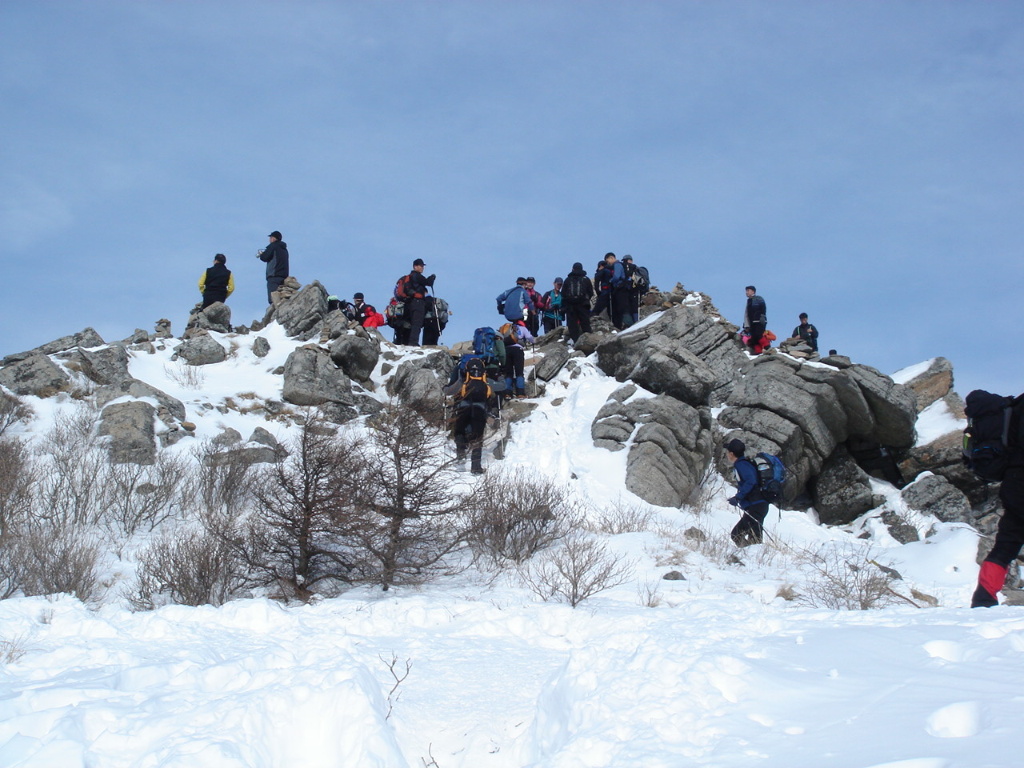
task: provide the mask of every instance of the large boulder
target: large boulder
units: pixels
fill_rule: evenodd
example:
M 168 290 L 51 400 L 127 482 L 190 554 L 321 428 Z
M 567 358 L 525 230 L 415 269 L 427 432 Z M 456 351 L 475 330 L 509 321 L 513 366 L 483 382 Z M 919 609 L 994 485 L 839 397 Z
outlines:
M 723 401 L 740 371 L 748 365 L 748 359 L 731 328 L 700 305 L 676 305 L 642 327 L 605 338 L 597 347 L 598 365 L 606 373 L 621 381 L 632 380 L 652 392 L 668 394 L 694 406 L 715 405 Z
M 423 355 L 418 355 L 401 363 L 391 378 L 387 380 L 386 389 L 390 395 L 398 397 L 400 402 L 422 411 L 428 412 L 438 408 L 442 401 L 442 390 L 456 364 L 445 350 L 439 350 Z
M 154 423 L 155 411 L 154 407 L 148 403 L 139 401 L 113 403 L 104 408 L 101 414 L 98 435 L 110 437 L 108 447 L 111 463 L 130 463 L 148 465 L 154 464 L 156 457 L 156 444 Z
M 85 347 L 89 348 L 102 346 L 106 343 L 94 329 L 87 327 L 81 332 L 60 338 L 44 344 L 32 350 L 12 354 L 5 357 L 0 361 L 0 365 L 6 366 L 12 363 L 21 361 L 35 355 L 51 355 L 78 347 Z
M 185 360 L 188 365 L 199 366 L 223 362 L 227 356 L 225 348 L 205 331 L 199 331 L 198 333 L 185 341 L 175 349 L 175 356 Z
M 327 313 L 327 292 L 318 281 L 314 281 L 281 302 L 274 308 L 274 317 L 285 329 L 289 336 L 309 339 L 318 334 L 320 325 Z
M 953 390 L 953 367 L 951 362 L 943 357 L 937 357 L 920 366 L 916 366 L 912 369 L 908 369 L 905 376 L 896 375 L 895 378 L 916 394 L 918 413 L 937 401 L 944 398 Z
M 875 420 L 875 427 L 870 436 L 880 444 L 896 448 L 908 448 L 914 445 L 916 439 L 915 426 L 918 411 L 916 396 L 912 390 L 896 383 L 889 377 L 875 369 L 865 365 L 855 364 L 845 369 L 844 373 L 852 378 L 860 388 Z
M 166 409 L 173 418 L 180 422 L 186 420 L 186 409 L 182 402 L 159 389 L 138 379 L 130 378 L 124 381 L 99 388 L 94 394 L 95 402 L 101 407 L 114 400 L 127 395 L 136 399 L 152 399 L 161 407 Z
M 130 355 L 124 347 L 118 344 L 107 346 L 93 350 L 79 348 L 63 355 L 69 367 L 77 368 L 92 381 L 101 385 L 118 385 L 132 378 L 129 369 Z
M 564 344 L 549 344 L 543 348 L 543 357 L 536 365 L 534 370 L 536 378 L 542 381 L 549 381 L 557 376 L 568 360 L 572 351 Z M 555 331 L 561 330 L 556 327 Z
M 914 478 L 925 472 L 930 472 L 945 478 L 969 498 L 971 504 L 979 504 L 985 501 L 989 494 L 989 486 L 963 464 L 963 433 L 957 430 L 938 437 L 926 444 L 917 446 L 911 449 L 899 466 L 905 478 Z
M 822 524 L 840 525 L 849 523 L 875 506 L 875 500 L 872 492 L 870 478 L 856 463 L 844 447 L 840 446 L 824 464 L 814 484 L 813 495 L 814 505 Z
M 67 374 L 47 356 L 39 352 L 6 365 L 0 369 L 0 383 L 16 395 L 30 395 L 45 398 L 70 389 L 71 381 Z
M 303 406 L 320 406 L 330 403 L 335 403 L 347 406 L 353 405 L 351 381 L 347 375 L 333 363 L 328 353 L 316 346 L 308 345 L 294 350 L 287 359 L 284 366 L 283 383 L 283 400 L 293 404 Z
M 380 357 L 380 347 L 368 338 L 346 333 L 338 337 L 330 347 L 330 356 L 334 363 L 342 369 L 350 378 L 364 383 L 369 381 Z
M 945 522 L 961 522 L 972 523 L 974 518 L 970 502 L 964 494 L 943 477 L 926 472 L 901 491 L 901 496 L 908 507 L 923 513 L 930 514 Z
M 231 320 L 231 310 L 227 305 L 221 302 L 214 303 L 192 314 L 186 326 L 186 336 L 190 336 L 193 329 L 210 330 L 223 333 L 228 333 L 232 331 Z
M 618 389 L 597 415 L 591 429 L 595 445 L 613 450 L 622 450 L 628 446 L 626 488 L 649 503 L 661 506 L 679 507 L 686 503 L 701 480 L 709 464 L 712 450 L 711 444 L 710 417 L 706 409 L 699 410 L 667 395 L 651 396 L 632 385 Z

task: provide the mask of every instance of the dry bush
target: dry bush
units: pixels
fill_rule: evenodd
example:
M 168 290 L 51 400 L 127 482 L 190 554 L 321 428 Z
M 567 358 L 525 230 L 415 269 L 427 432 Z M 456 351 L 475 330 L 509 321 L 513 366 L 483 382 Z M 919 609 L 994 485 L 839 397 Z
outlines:
M 479 485 L 467 504 L 469 515 L 469 542 L 475 553 L 499 567 L 510 561 L 517 564 L 563 539 L 582 525 L 583 511 L 568 487 L 558 484 L 526 468 L 520 467 L 506 473 L 492 473 Z
M 563 545 L 532 560 L 520 569 L 521 576 L 527 587 L 545 601 L 555 600 L 569 603 L 574 608 L 589 597 L 624 583 L 633 575 L 634 563 L 609 551 L 605 545 L 589 537 L 577 534 L 565 540 Z
M 641 504 L 626 502 L 620 497 L 608 506 L 597 510 L 592 516 L 593 524 L 589 527 L 597 532 L 614 535 L 637 532 L 643 532 L 649 530 L 653 516 L 653 512 L 650 507 Z
M 30 419 L 33 414 L 32 409 L 18 398 L 0 390 L 0 438 L 13 426 L 19 422 Z
M 195 606 L 208 604 L 219 606 L 238 594 L 243 588 L 246 581 L 241 565 L 228 541 L 201 530 L 178 534 L 166 534 L 149 547 L 140 557 L 135 585 L 126 598 L 135 610 L 151 610 L 167 602 Z
M 4 540 L 9 528 L 18 527 L 28 516 L 32 508 L 34 488 L 39 476 L 31 452 L 21 440 L 3 439 L 0 442 L 0 541 Z
M 85 603 L 98 598 L 99 588 L 98 563 L 100 552 L 98 545 L 83 527 L 71 525 L 58 526 L 46 521 L 36 521 L 11 533 L 0 545 L 0 597 L 11 597 L 19 591 L 28 596 L 64 593 L 73 594 Z
M 427 420 L 413 410 L 392 404 L 366 422 L 370 434 L 361 439 L 354 435 L 350 440 L 353 461 L 343 479 L 348 502 L 338 513 L 337 524 L 351 533 L 353 546 L 359 553 L 362 578 L 380 584 L 385 591 L 392 585 L 422 582 L 436 572 L 450 572 L 455 566 L 448 557 L 468 539 L 469 531 L 461 511 L 466 503 L 465 498 L 453 489 L 457 476 L 452 462 L 443 458 L 446 436 L 442 425 Z
M 185 390 L 199 390 L 205 382 L 205 374 L 201 367 L 188 364 L 183 360 L 178 360 L 175 365 L 164 365 L 164 371 L 167 376 Z
M 160 452 L 154 465 L 124 464 L 109 464 L 105 466 L 99 479 L 103 489 L 103 522 L 109 527 L 130 537 L 140 529 L 151 530 L 173 514 L 176 509 L 191 506 L 195 480 L 192 470 L 186 460 L 180 457 L 171 456 Z
M 103 486 L 97 480 L 109 465 L 108 456 L 98 447 L 95 431 L 97 416 L 95 408 L 83 403 L 70 413 L 59 413 L 54 419 L 53 425 L 40 442 L 39 449 L 41 480 L 36 494 L 34 516 L 51 521 L 58 527 L 81 526 L 94 521 L 102 509 Z
M 686 505 L 695 516 L 700 517 L 710 512 L 715 502 L 727 484 L 712 459 L 708 464 L 697 484 L 686 501 Z
M 0 663 L 7 664 L 14 663 L 23 657 L 28 651 L 28 636 L 24 634 L 8 638 L 6 637 L 0 638 Z
M 804 551 L 804 559 L 810 571 L 810 577 L 800 590 L 796 601 L 811 607 L 835 610 L 865 610 L 883 607 L 907 600 L 892 588 L 896 578 L 892 569 L 882 568 L 871 562 L 873 556 L 870 550 L 851 545 L 840 547 L 830 546 L 817 552 Z

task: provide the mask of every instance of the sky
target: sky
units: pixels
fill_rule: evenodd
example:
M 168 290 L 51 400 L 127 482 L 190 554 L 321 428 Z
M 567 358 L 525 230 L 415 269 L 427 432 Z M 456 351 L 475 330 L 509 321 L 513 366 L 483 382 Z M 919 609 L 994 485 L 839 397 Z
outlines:
M 654 285 L 705 291 L 729 320 L 741 321 L 745 285 L 754 283 L 767 302 L 769 327 L 784 338 L 805 310 L 821 332 L 821 344 L 888 373 L 940 354 L 954 362 L 958 390 L 1021 391 L 1024 367 L 1016 346 L 1024 219 L 1024 4 L 1006 2 L 304 2 L 45 2 L 5 0 L 0 5 L 0 217 L 6 277 L 0 284 L 0 355 L 20 351 L 90 326 L 112 341 L 168 317 L 179 334 L 198 295 L 197 280 L 217 252 L 226 254 L 238 288 L 229 301 L 237 325 L 261 318 L 265 309 L 264 265 L 254 256 L 272 230 L 281 230 L 292 254 L 292 274 L 303 284 L 316 280 L 343 298 L 360 290 L 382 310 L 397 278 L 421 257 L 454 314 L 442 342 L 471 338 L 473 328 L 499 322 L 493 298 L 521 276 L 534 276 L 543 290 L 580 260 L 589 270 L 609 250 L 649 268 Z

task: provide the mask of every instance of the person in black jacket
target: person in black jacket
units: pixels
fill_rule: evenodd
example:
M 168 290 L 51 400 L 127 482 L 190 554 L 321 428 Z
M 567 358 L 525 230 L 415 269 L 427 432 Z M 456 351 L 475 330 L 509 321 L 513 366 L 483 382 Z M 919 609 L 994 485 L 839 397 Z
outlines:
M 810 346 L 816 353 L 818 350 L 818 331 L 814 325 L 809 323 L 807 313 L 800 313 L 799 318 L 800 324 L 795 327 L 791 336 L 800 338 Z
M 425 262 L 419 258 L 414 260 L 413 265 L 406 288 L 405 317 L 410 325 L 406 341 L 407 346 L 420 346 L 420 333 L 426 317 L 426 300 L 428 288 L 433 286 L 436 277 L 433 273 L 428 277 L 424 277 Z
M 744 330 L 749 333 L 748 345 L 752 351 L 756 350 L 766 329 L 767 322 L 766 315 L 766 305 L 764 299 L 756 294 L 756 287 L 750 284 L 745 290 L 747 297 L 747 301 L 744 316 Z
M 591 301 L 594 295 L 594 288 L 581 263 L 576 261 L 573 266 L 572 270 L 562 283 L 561 299 L 563 311 L 567 327 L 571 340 L 575 343 L 583 333 L 591 333 L 590 318 Z
M 741 547 L 762 543 L 763 536 L 763 524 L 769 510 L 769 504 L 761 495 L 757 469 L 753 462 L 745 457 L 745 444 L 738 439 L 733 439 L 724 445 L 728 460 L 732 463 L 738 479 L 737 493 L 728 500 L 730 505 L 737 506 L 742 510 L 742 517 L 730 534 L 734 543 Z
M 443 390 L 445 394 L 455 398 L 453 434 L 457 452 L 456 459 L 461 462 L 465 457 L 467 448 L 471 448 L 471 471 L 476 475 L 484 472 L 482 465 L 482 442 L 488 416 L 488 410 L 494 398 L 494 392 L 487 379 L 484 362 L 479 357 L 467 360 L 465 374 Z
M 215 302 L 225 302 L 227 297 L 232 293 L 235 287 L 231 271 L 226 268 L 226 255 L 218 253 L 214 258 L 214 264 L 203 273 L 198 282 L 199 289 L 203 296 L 202 310 Z
M 279 288 L 282 283 L 289 275 L 289 255 L 286 244 L 283 242 L 281 233 L 275 230 L 268 235 L 270 242 L 267 248 L 258 252 L 258 256 L 262 261 L 267 263 L 266 274 L 268 298 L 268 303 L 272 303 L 272 293 Z

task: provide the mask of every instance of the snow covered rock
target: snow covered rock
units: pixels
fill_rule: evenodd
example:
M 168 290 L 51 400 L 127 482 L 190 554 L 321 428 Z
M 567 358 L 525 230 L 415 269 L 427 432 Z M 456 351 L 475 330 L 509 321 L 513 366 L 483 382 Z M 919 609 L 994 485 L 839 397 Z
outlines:
M 81 332 L 71 335 L 62 337 L 42 345 L 32 350 L 6 356 L 0 361 L 0 365 L 6 366 L 12 363 L 24 360 L 36 354 L 48 355 L 69 350 L 78 347 L 98 347 L 106 343 L 94 329 L 87 327 Z
M 951 362 L 943 357 L 937 357 L 925 363 L 910 367 L 894 374 L 894 380 L 911 389 L 917 397 L 917 408 L 919 413 L 938 400 L 944 398 L 953 390 L 953 367 Z
M 187 337 L 196 329 L 212 330 L 223 333 L 231 332 L 231 309 L 225 304 L 221 302 L 216 302 L 192 314 L 187 324 L 185 335 Z
M 79 348 L 61 355 L 70 367 L 79 369 L 92 381 L 101 385 L 118 385 L 130 379 L 129 366 L 130 355 L 124 347 L 117 343 L 94 350 Z
M 341 369 L 337 368 L 326 351 L 312 345 L 308 345 L 294 350 L 287 359 L 284 366 L 283 398 L 286 402 L 302 406 L 320 406 L 328 403 L 353 404 L 350 379 Z
M 909 508 L 932 515 L 945 522 L 973 522 L 974 516 L 969 501 L 964 494 L 943 477 L 927 472 L 902 490 L 901 496 Z
M 225 348 L 205 331 L 200 331 L 177 347 L 175 351 L 176 356 L 185 360 L 189 365 L 198 366 L 214 364 L 222 362 L 228 357 Z
M 551 344 L 544 347 L 544 356 L 536 365 L 534 370 L 536 378 L 542 381 L 549 381 L 556 377 L 570 357 L 571 352 L 567 346 L 563 344 Z
M 156 459 L 156 445 L 154 424 L 155 408 L 148 403 L 141 401 L 112 403 L 102 410 L 98 433 L 101 436 L 109 436 L 108 449 L 111 463 L 119 464 L 130 463 L 147 465 L 154 464 Z
M 820 522 L 829 525 L 840 525 L 849 523 L 864 513 L 876 506 L 872 491 L 869 476 L 857 465 L 844 446 L 840 446 L 824 464 L 814 484 L 814 505 L 818 513 Z
M 43 398 L 49 397 L 70 388 L 71 381 L 65 372 L 44 354 L 37 353 L 5 365 L 0 371 L 0 383 L 16 395 L 32 395 Z
M 368 382 L 375 368 L 380 356 L 379 346 L 367 338 L 352 334 L 346 334 L 338 337 L 330 349 L 330 356 L 334 363 L 338 366 L 351 378 L 360 382 Z
M 307 340 L 319 333 L 319 327 L 327 313 L 327 292 L 318 281 L 314 281 L 293 295 L 280 301 L 275 307 L 274 317 L 285 329 L 289 336 Z

